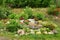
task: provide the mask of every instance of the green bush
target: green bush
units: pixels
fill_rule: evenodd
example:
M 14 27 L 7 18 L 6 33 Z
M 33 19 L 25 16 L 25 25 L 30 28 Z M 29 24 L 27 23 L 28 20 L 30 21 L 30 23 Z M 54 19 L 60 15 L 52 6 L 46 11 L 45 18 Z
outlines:
M 6 0 L 5 3 L 5 4 L 10 6 L 13 7 L 27 7 L 25 6 L 34 7 L 46 7 L 50 5 L 50 1 L 52 0 Z
M 51 0 L 50 3 L 50 5 L 52 5 L 56 4 L 56 0 Z
M 7 16 L 11 14 L 10 10 L 4 7 L 0 7 L 0 19 L 4 19 L 9 17 Z
M 57 26 L 56 24 L 52 22 L 46 22 L 48 21 L 44 22 L 43 21 L 43 26 L 50 29 L 51 30 L 53 30 L 58 27 Z
M 28 14 L 22 12 L 19 16 L 21 17 L 18 18 L 22 18 L 26 20 L 27 20 L 29 16 Z
M 23 12 L 22 12 L 19 14 L 13 13 L 8 16 L 8 18 L 13 19 L 21 19 L 22 18 L 26 20 L 26 19 L 31 18 L 32 18 L 32 10 L 28 7 L 26 7 Z
M 44 20 L 45 16 L 44 14 L 40 12 L 41 13 L 37 13 L 33 14 L 34 17 L 40 20 Z
M 56 5 L 51 5 L 48 9 L 48 13 L 49 15 L 53 15 L 58 16 L 59 14 L 58 10 L 56 10 Z
M 10 14 L 8 17 L 8 18 L 13 19 L 15 18 L 16 14 L 12 13 L 14 14 Z
M 33 13 L 31 8 L 27 7 L 24 9 L 24 13 L 28 15 L 28 18 L 32 18 L 33 14 L 32 16 Z
M 12 19 L 8 22 L 11 22 L 7 24 L 6 27 L 7 31 L 12 32 L 13 32 L 17 31 L 20 27 L 19 21 L 17 20 Z
M 20 29 L 24 29 L 24 30 L 28 28 L 29 27 L 25 24 L 21 24 L 19 21 L 21 20 L 18 20 L 12 19 L 8 21 L 10 22 L 6 24 L 6 30 L 9 32 L 15 32 Z

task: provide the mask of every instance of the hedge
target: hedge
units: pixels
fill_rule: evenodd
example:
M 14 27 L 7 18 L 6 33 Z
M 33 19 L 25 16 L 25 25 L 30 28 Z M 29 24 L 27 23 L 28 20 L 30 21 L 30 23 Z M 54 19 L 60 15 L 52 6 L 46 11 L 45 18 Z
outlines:
M 5 3 L 7 6 L 14 7 L 27 7 L 25 6 L 34 7 L 45 7 L 49 6 L 51 0 L 5 0 L 5 1 Z M 3 1 L 4 1 L 4 0 L 1 0 Z M 1 3 L 0 2 L 0 4 L 1 4 Z

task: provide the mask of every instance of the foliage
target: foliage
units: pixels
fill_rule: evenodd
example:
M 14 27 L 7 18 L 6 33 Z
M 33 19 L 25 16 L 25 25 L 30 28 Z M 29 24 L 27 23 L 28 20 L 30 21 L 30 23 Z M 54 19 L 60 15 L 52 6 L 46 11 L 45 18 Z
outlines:
M 44 22 L 42 23 L 44 27 L 49 28 L 51 30 L 55 29 L 57 26 L 55 23 L 51 22 Z
M 32 8 L 26 7 L 23 12 L 22 12 L 19 14 L 12 13 L 12 14 L 8 16 L 10 19 L 21 19 L 22 18 L 26 20 L 26 19 L 31 18 L 32 18 L 32 13 L 33 13 L 31 9 Z
M 6 26 L 7 31 L 11 32 L 15 32 L 16 31 L 20 28 L 20 25 L 18 20 L 11 19 L 9 22 L 11 23 L 7 24 L 7 28 Z
M 42 12 L 38 13 L 33 14 L 34 17 L 40 20 L 44 20 L 45 16 Z
M 51 0 L 50 3 L 50 5 L 52 5 L 56 4 L 56 0 Z
M 60 7 L 60 0 L 56 0 L 56 4 L 59 9 Z
M 23 19 L 26 19 L 24 20 L 28 19 L 29 15 L 23 12 L 19 15 L 21 19 L 23 16 Z
M 11 11 L 8 9 L 4 7 L 0 7 L 0 19 L 3 19 L 9 17 L 7 16 L 11 14 Z
M 8 18 L 13 19 L 15 19 L 16 14 L 13 13 L 9 15 Z
M 28 18 L 32 18 L 33 14 L 32 16 L 33 13 L 31 8 L 27 7 L 24 9 L 24 13 L 28 15 Z
M 12 7 L 18 7 L 16 8 L 21 7 L 27 7 L 25 6 L 34 7 L 46 7 L 50 5 L 50 1 L 52 0 L 4 0 L 6 1 L 2 0 L 1 0 L 0 4 L 6 3 L 5 4 Z M 3 3 L 2 3 L 2 2 L 3 2 Z
M 9 15 L 8 18 L 13 19 L 19 19 L 20 15 L 18 14 L 13 13 Z
M 48 14 L 51 15 L 57 15 L 55 16 L 59 15 L 59 13 L 57 9 L 56 11 L 56 5 L 51 5 L 48 9 Z

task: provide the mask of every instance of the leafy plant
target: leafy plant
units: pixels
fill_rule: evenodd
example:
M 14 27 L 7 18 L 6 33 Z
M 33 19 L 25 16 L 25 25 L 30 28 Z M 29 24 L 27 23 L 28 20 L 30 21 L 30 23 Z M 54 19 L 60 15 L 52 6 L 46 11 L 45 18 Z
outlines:
M 53 15 L 58 16 L 59 14 L 58 10 L 56 10 L 56 5 L 51 5 L 48 9 L 48 13 L 49 15 Z
M 51 30 L 55 29 L 57 26 L 55 23 L 51 22 L 45 22 L 44 24 L 43 22 L 43 26 L 50 29 Z
M 0 19 L 4 19 L 9 17 L 7 16 L 11 14 L 11 11 L 8 9 L 4 7 L 0 7 Z
M 27 7 L 24 9 L 24 13 L 28 15 L 28 18 L 32 18 L 33 14 L 32 16 L 33 13 L 31 8 Z
M 37 13 L 33 14 L 34 17 L 40 20 L 43 20 L 45 17 L 46 16 L 42 13 Z
M 52 0 L 7 0 L 4 2 L 6 5 L 10 5 L 9 6 L 18 8 L 19 7 L 27 7 L 25 6 L 34 7 L 46 7 L 50 5 L 50 1 Z M 2 0 L 0 1 L 3 2 Z
M 8 16 L 10 19 L 15 19 L 16 14 L 13 13 Z
M 24 20 L 28 19 L 29 15 L 25 13 L 22 13 L 19 15 L 21 19 L 23 16 L 23 19 L 26 19 Z
M 20 28 L 19 21 L 17 21 L 13 19 L 11 19 L 9 24 L 7 24 L 7 28 L 6 26 L 7 31 L 11 32 L 15 32 L 16 31 Z

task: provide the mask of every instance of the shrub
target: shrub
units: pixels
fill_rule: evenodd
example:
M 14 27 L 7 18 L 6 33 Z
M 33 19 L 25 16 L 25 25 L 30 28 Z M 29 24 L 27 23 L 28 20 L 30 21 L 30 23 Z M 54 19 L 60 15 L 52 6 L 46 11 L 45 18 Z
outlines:
M 31 8 L 27 7 L 24 9 L 24 13 L 28 15 L 28 18 L 32 18 L 33 14 L 32 16 L 33 13 Z
M 27 15 L 29 14 L 25 14 L 23 11 L 22 13 L 18 14 L 13 13 L 8 16 L 8 18 L 13 19 L 21 19 L 22 18 L 26 20 L 26 18 L 27 20 L 29 16 Z
M 14 19 L 16 15 L 16 14 L 13 13 L 8 16 L 10 19 Z
M 8 15 L 12 14 L 11 13 L 10 10 L 4 7 L 0 7 L 0 19 L 4 19 L 8 17 Z
M 20 20 L 22 18 L 26 20 L 27 20 L 29 16 L 27 16 L 29 15 L 23 12 L 19 15 Z
M 33 14 L 35 18 L 39 19 L 40 20 L 44 20 L 45 16 L 43 13 L 37 13 Z
M 6 5 L 8 5 L 12 7 L 27 7 L 25 6 L 34 7 L 46 7 L 50 5 L 50 1 L 52 0 L 7 0 L 5 1 Z
M 58 9 L 57 11 L 56 9 L 56 5 L 51 5 L 48 9 L 48 14 L 51 15 L 55 15 L 55 16 L 59 15 Z
M 55 1 L 58 8 L 60 8 L 60 0 L 57 0 Z
M 7 28 L 6 26 L 7 31 L 11 32 L 15 32 L 16 31 L 20 28 L 19 21 L 17 20 L 11 19 L 9 22 L 11 23 L 7 24 Z
M 52 5 L 56 4 L 56 0 L 51 0 L 50 3 L 50 5 Z
M 57 26 L 55 23 L 51 22 L 43 22 L 43 26 L 50 29 L 51 30 L 55 29 Z

